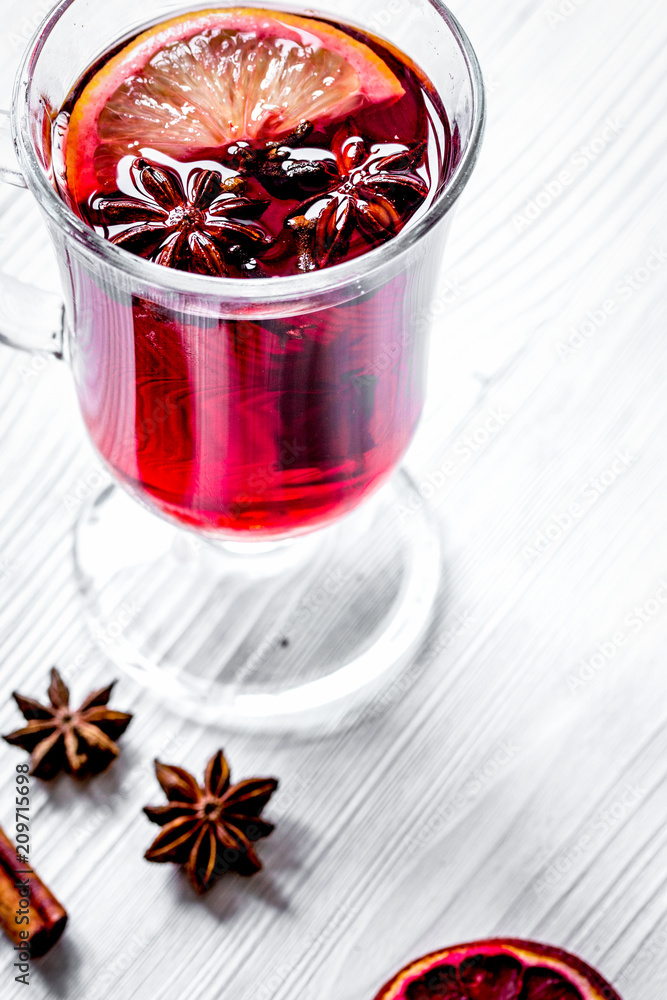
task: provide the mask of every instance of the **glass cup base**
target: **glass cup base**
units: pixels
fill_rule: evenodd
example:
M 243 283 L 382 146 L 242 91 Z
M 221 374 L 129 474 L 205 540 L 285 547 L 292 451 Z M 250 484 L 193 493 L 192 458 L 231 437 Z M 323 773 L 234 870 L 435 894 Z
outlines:
M 261 731 L 336 730 L 355 723 L 408 667 L 429 629 L 441 579 L 441 542 L 438 528 L 424 504 L 414 512 L 407 504 L 416 487 L 401 470 L 372 499 L 334 525 L 294 540 L 272 542 L 211 540 L 170 524 L 143 508 L 115 485 L 105 488 L 82 509 L 75 531 L 75 568 L 93 635 L 110 659 L 181 714 L 201 722 Z

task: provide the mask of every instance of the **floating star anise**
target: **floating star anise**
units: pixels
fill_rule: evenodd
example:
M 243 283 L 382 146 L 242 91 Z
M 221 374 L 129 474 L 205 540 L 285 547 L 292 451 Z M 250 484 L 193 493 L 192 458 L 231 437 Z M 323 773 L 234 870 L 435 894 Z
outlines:
M 253 846 L 256 841 L 271 834 L 275 826 L 259 817 L 278 785 L 277 779 L 269 778 L 248 779 L 232 787 L 229 766 L 221 749 L 211 759 L 207 765 L 203 787 L 184 769 L 155 762 L 157 778 L 169 801 L 168 805 L 157 807 L 145 807 L 144 811 L 150 820 L 164 827 L 144 856 L 148 861 L 183 864 L 193 888 L 200 893 L 207 891 L 223 873 L 233 871 L 245 876 L 253 875 L 262 868 Z
M 425 144 L 395 149 L 390 153 L 380 147 L 371 147 L 363 137 L 354 133 L 354 122 L 350 122 L 334 136 L 333 145 L 338 175 L 334 186 L 324 193 L 311 198 L 302 204 L 287 221 L 295 234 L 301 250 L 300 263 L 301 270 L 312 270 L 335 263 L 347 254 L 352 238 L 360 238 L 366 245 L 375 246 L 397 234 L 428 193 L 428 185 L 415 171 L 424 159 Z
M 261 272 L 257 259 L 274 241 L 260 225 L 245 221 L 259 219 L 270 203 L 265 200 L 255 200 L 245 196 L 246 181 L 238 175 L 224 179 L 217 171 L 195 168 L 189 173 L 185 186 L 176 170 L 139 158 L 131 166 L 130 175 L 139 197 L 99 198 L 92 206 L 112 243 L 140 256 L 169 267 L 216 276 L 241 275 L 251 276 Z M 111 227 L 121 229 L 109 234 Z
M 243 174 L 257 178 L 271 195 L 278 198 L 293 198 L 298 199 L 324 191 L 338 180 L 338 168 L 334 157 L 326 157 L 324 150 L 303 148 L 303 144 L 313 131 L 313 124 L 304 120 L 292 133 L 281 140 L 268 142 L 263 146 L 252 145 L 247 142 L 237 142 L 228 148 L 228 155 L 238 170 Z
M 69 691 L 56 668 L 52 668 L 48 695 L 51 706 L 44 706 L 32 699 L 14 693 L 13 697 L 28 722 L 27 726 L 3 737 L 9 744 L 19 746 L 31 753 L 31 774 L 49 780 L 62 770 L 80 778 L 102 772 L 120 752 L 115 742 L 126 730 L 132 718 L 131 714 L 114 711 L 107 707 L 115 682 L 89 695 L 76 711 L 69 706 Z

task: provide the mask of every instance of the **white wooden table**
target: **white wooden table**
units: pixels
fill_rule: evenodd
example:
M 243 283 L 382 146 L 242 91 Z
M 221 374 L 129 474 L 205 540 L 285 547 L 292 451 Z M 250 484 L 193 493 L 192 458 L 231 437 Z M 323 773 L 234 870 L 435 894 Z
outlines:
M 575 950 L 612 980 L 625 1000 L 663 1000 L 667 992 L 667 213 L 665 189 L 667 20 L 662 0 L 457 1 L 453 4 L 486 68 L 490 125 L 478 168 L 460 206 L 440 287 L 441 313 L 434 327 L 429 406 L 408 461 L 418 483 L 443 480 L 430 502 L 443 522 L 447 566 L 438 619 L 415 667 L 413 687 L 395 689 L 386 713 L 345 736 L 310 742 L 233 734 L 182 722 L 122 677 L 114 703 L 136 713 L 119 764 L 83 790 L 67 779 L 33 788 L 33 842 L 37 868 L 71 912 L 68 933 L 51 955 L 33 964 L 31 999 L 322 1000 L 366 1000 L 400 963 L 436 946 L 494 934 L 534 937 Z M 114 675 L 103 651 L 86 633 L 72 571 L 69 539 L 76 512 L 65 500 L 95 467 L 65 367 L 0 348 L 0 731 L 19 725 L 10 691 L 43 695 L 49 666 L 71 667 L 75 698 Z M 144 863 L 142 855 L 155 833 L 140 808 L 161 799 L 150 765 L 155 755 L 198 772 L 222 744 L 237 777 L 275 773 L 283 783 L 268 812 L 278 829 L 260 848 L 266 870 L 251 881 L 229 877 L 201 902 L 173 868 Z M 27 195 L 0 189 L 0 266 L 53 286 L 55 273 L 48 249 L 34 250 L 40 223 Z M 6 94 L 22 41 L 45 5 L 35 0 L 2 0 L 1 81 Z M 12 831 L 14 750 L 1 745 L 0 822 Z M 0 941 L 0 997 L 24 996 L 13 980 L 13 951 Z M 452 475 L 435 476 L 450 460 Z

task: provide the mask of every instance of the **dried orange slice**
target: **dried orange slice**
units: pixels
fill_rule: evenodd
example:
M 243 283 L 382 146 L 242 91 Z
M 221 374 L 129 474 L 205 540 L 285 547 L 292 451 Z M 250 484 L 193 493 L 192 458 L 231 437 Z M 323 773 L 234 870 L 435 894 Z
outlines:
M 79 203 L 96 189 L 95 162 L 106 157 L 118 158 L 148 147 L 177 158 L 206 150 L 212 150 L 238 140 L 269 139 L 292 132 L 302 121 L 329 122 L 353 111 L 365 102 L 385 105 L 399 99 L 405 91 L 395 74 L 372 49 L 326 21 L 252 8 L 230 8 L 189 13 L 159 24 L 139 35 L 112 58 L 87 82 L 72 111 L 67 140 L 67 179 L 70 192 Z
M 376 1000 L 621 1000 L 616 991 L 593 969 L 581 960 L 559 948 L 515 939 L 496 939 L 454 946 L 421 958 L 402 969 L 377 995 Z

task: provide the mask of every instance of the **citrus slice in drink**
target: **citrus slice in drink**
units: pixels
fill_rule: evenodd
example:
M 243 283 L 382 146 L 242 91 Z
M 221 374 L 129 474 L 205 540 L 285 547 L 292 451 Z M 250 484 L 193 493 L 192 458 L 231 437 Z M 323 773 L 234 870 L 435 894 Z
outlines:
M 166 21 L 138 35 L 105 64 L 86 84 L 72 109 L 66 148 L 67 184 L 75 200 L 81 204 L 98 186 L 99 164 L 116 162 L 123 156 L 149 147 L 179 159 L 220 148 L 235 141 L 270 140 L 291 133 L 304 121 L 326 124 L 368 103 L 386 106 L 402 97 L 404 90 L 396 75 L 370 47 L 329 23 L 311 18 L 252 8 L 229 8 L 194 12 Z
M 616 991 L 592 968 L 576 957 L 558 948 L 515 939 L 495 939 L 455 946 L 428 955 L 403 968 L 377 995 L 376 1000 L 621 1000 Z

